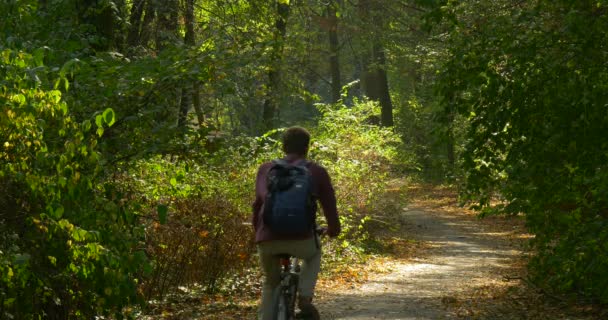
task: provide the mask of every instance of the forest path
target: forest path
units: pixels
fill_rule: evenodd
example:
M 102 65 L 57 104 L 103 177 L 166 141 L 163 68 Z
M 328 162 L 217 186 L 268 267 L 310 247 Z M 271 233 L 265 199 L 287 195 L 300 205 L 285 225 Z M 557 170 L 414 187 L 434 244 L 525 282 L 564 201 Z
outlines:
M 503 276 L 498 270 L 509 270 L 509 262 L 522 253 L 506 243 L 489 238 L 484 234 L 483 227 L 473 221 L 458 221 L 424 208 L 412 207 L 403 211 L 402 216 L 405 223 L 410 225 L 410 236 L 427 244 L 424 256 L 404 261 L 393 261 L 388 273 L 375 276 L 358 288 L 347 292 L 333 292 L 326 296 L 326 300 L 318 304 L 323 313 L 323 319 L 446 319 L 462 317 L 462 312 L 468 313 L 466 309 L 454 312 L 446 309 L 445 305 L 457 301 L 456 297 L 467 291 L 485 286 L 492 282 L 500 281 Z
M 484 222 L 465 210 L 455 207 L 455 199 L 436 189 L 433 195 L 414 199 L 409 206 L 401 208 L 401 212 L 393 215 L 395 222 L 399 224 L 399 233 L 422 244 L 423 249 L 406 258 L 389 259 L 378 262 L 385 267 L 385 272 L 371 274 L 363 284 L 346 288 L 323 288 L 317 301 L 323 319 L 507 319 L 528 319 L 527 309 L 515 310 L 480 310 L 480 304 L 490 305 L 500 292 L 504 292 L 509 286 L 518 285 L 522 268 L 521 250 L 522 238 L 526 238 L 521 222 L 517 220 Z

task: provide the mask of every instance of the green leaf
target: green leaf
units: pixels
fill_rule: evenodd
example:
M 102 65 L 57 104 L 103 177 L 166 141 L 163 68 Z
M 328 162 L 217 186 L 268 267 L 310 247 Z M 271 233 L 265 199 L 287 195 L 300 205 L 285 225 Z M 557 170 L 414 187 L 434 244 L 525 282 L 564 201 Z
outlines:
M 63 216 L 64 212 L 64 208 L 61 206 L 56 209 L 55 209 L 53 213 L 53 216 L 55 219 L 59 219 Z
M 20 105 L 24 105 L 26 102 L 26 97 L 22 94 L 16 94 L 18 95 L 14 95 L 11 100 L 14 102 L 18 103 Z
M 88 132 L 91 128 L 92 125 L 91 124 L 90 120 L 87 120 L 83 121 L 82 125 L 82 129 L 84 132 Z
M 60 106 L 60 110 L 62 111 L 63 115 L 67 115 L 68 111 L 68 107 L 66 103 L 61 103 Z
M 45 51 L 49 49 L 49 48 L 45 46 L 46 47 L 39 48 L 35 50 L 33 55 L 35 64 L 37 67 L 45 65 L 44 64 Z
M 166 224 L 167 220 L 168 208 L 168 206 L 164 205 L 158 205 L 157 208 L 158 215 L 160 223 L 162 224 Z
M 111 127 L 115 122 L 115 113 L 113 109 L 111 108 L 107 108 L 103 113 L 103 117 L 104 119 L 106 124 Z
M 95 119 L 95 122 L 98 128 L 103 127 L 103 123 L 104 117 L 101 115 L 97 115 Z
M 72 236 L 74 240 L 79 242 L 84 241 L 85 241 L 88 233 L 87 231 L 79 228 L 75 228 L 72 232 Z
M 177 181 L 175 177 L 174 177 L 170 179 L 170 182 L 171 186 L 175 187 L 177 185 Z

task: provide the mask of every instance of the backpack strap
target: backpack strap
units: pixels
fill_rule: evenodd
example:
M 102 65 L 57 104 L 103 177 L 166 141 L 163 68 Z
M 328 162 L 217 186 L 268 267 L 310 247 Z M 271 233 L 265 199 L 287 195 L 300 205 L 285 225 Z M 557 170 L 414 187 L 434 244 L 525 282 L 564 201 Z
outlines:
M 273 165 L 289 166 L 290 164 L 284 159 L 278 158 L 280 159 L 275 159 L 271 161 Z
M 292 163 L 288 162 L 285 158 L 281 158 L 277 159 L 271 161 L 274 165 L 291 166 L 303 166 L 307 168 L 310 166 L 311 162 L 306 159 L 303 158 L 296 161 Z

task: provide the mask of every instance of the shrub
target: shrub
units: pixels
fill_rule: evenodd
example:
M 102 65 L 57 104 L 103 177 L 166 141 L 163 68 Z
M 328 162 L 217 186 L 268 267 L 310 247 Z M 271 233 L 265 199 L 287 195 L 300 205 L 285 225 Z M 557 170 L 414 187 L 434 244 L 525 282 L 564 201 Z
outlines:
M 0 100 L 4 106 L 0 115 L 0 140 L 3 144 L 0 151 L 0 225 L 0 318 L 32 319 L 45 317 L 61 319 L 90 318 L 98 314 L 119 314 L 121 307 L 137 301 L 138 276 L 147 259 L 143 251 L 137 249 L 139 237 L 143 235 L 136 222 L 136 213 L 130 203 L 124 201 L 123 195 L 112 183 L 105 180 L 104 169 L 97 146 L 105 129 L 114 123 L 114 111 L 109 109 L 81 122 L 75 121 L 57 86 L 66 83 L 64 69 L 60 69 L 57 82 L 53 82 L 54 74 L 43 65 L 44 49 L 31 54 L 18 51 L 5 50 L 0 53 Z

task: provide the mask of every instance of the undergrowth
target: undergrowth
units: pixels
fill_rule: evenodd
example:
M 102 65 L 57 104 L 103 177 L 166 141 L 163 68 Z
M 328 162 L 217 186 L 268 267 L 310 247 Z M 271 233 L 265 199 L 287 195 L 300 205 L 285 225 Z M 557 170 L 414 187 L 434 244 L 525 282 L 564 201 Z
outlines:
M 153 271 L 142 285 L 142 290 L 148 300 L 162 298 L 174 292 L 193 290 L 203 294 L 217 293 L 256 296 L 259 292 L 260 273 L 258 269 L 252 228 L 249 223 L 254 192 L 254 181 L 257 168 L 261 163 L 281 156 L 279 137 L 282 130 L 278 129 L 260 137 L 223 137 L 218 151 L 196 160 L 161 157 L 143 161 L 123 175 L 123 184 L 135 189 L 147 206 L 146 251 L 153 261 Z M 316 124 L 308 126 L 313 137 L 309 158 L 327 168 L 336 190 L 342 233 L 337 239 L 323 240 L 324 260 L 323 265 L 336 272 L 344 266 L 363 261 L 373 247 L 368 231 L 372 221 L 385 210 L 394 210 L 394 203 L 381 201 L 387 190 L 391 165 L 395 162 L 414 162 L 399 151 L 400 141 L 390 128 L 383 128 L 366 123 L 367 119 L 379 113 L 377 106 L 370 102 L 357 102 L 351 107 L 340 105 L 319 105 L 322 115 Z M 324 225 L 323 215 L 319 213 L 319 224 Z

